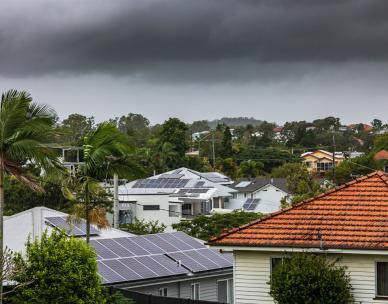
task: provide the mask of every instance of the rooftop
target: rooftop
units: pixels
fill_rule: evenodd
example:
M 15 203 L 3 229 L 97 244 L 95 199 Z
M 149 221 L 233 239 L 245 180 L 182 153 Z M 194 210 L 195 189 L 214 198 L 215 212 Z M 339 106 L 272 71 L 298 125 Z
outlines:
M 262 178 L 246 179 L 240 179 L 231 185 L 230 187 L 241 192 L 254 192 L 268 185 L 272 185 L 281 190 L 287 193 L 291 192 L 287 189 L 287 182 L 285 178 L 278 178 L 260 177 Z
M 388 249 L 388 175 L 382 172 L 375 172 L 338 187 L 314 198 L 303 202 L 291 208 L 273 214 L 269 216 L 240 227 L 211 240 L 209 244 L 217 246 L 284 247 L 314 248 L 341 249 Z

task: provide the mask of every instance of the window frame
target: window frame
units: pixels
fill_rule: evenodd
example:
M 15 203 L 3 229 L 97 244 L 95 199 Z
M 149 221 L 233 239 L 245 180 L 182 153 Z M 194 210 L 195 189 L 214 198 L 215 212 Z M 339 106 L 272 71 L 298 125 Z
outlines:
M 272 260 L 275 259 L 281 259 L 281 263 L 283 263 L 283 260 L 288 257 L 284 256 L 286 255 L 273 255 L 275 256 L 270 256 L 269 260 L 270 268 L 270 276 L 272 276 L 273 270 L 273 265 Z
M 195 282 L 190 284 L 191 287 L 190 294 L 191 292 L 190 297 L 192 300 L 200 300 L 201 296 L 200 298 L 200 284 L 199 282 Z M 196 298 L 196 291 L 198 291 L 198 298 Z
M 160 211 L 160 205 L 153 205 L 149 204 L 151 205 L 143 205 L 143 211 Z
M 226 283 L 227 298 L 227 302 L 225 303 L 232 304 L 234 303 L 234 298 L 233 300 L 234 294 L 231 294 L 230 289 L 231 287 L 233 290 L 234 284 L 233 278 L 228 278 L 226 279 L 221 279 L 217 280 L 217 301 L 220 301 L 219 297 L 219 293 L 218 284 L 220 282 L 224 282 L 226 281 L 227 285 Z
M 384 263 L 388 264 L 388 260 L 376 260 L 374 264 L 375 264 L 375 299 L 380 299 L 387 300 L 388 298 L 388 294 L 386 295 L 379 295 L 378 292 L 378 275 L 377 264 L 380 263 Z
M 168 296 L 168 288 L 166 287 L 161 287 L 163 288 L 159 288 L 159 296 L 166 297 Z

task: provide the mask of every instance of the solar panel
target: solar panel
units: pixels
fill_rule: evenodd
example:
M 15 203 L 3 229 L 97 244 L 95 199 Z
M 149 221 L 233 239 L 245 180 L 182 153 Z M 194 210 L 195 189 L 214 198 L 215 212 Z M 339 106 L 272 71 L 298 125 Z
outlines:
M 174 178 L 159 178 L 157 179 L 147 179 L 139 180 L 131 187 L 136 188 L 181 188 L 185 186 L 188 182 L 190 180 L 186 179 Z
M 184 252 L 177 252 L 173 253 L 168 253 L 167 255 L 179 263 L 179 262 L 191 271 L 193 272 L 197 272 L 206 271 L 207 267 L 203 265 L 198 261 L 195 260 Z
M 166 240 L 164 240 L 160 237 L 158 235 L 152 234 L 151 235 L 147 235 L 143 237 L 145 238 L 153 244 L 157 246 L 163 250 L 165 252 L 173 252 L 181 250 L 170 243 Z
M 85 221 L 81 218 L 80 222 L 68 223 L 67 218 L 65 217 L 46 217 L 45 219 L 46 223 L 58 229 L 63 230 L 68 234 L 66 235 L 79 236 L 86 236 L 86 225 Z M 99 231 L 92 226 L 90 226 L 90 235 L 98 235 Z
M 104 264 L 104 262 L 100 261 L 99 260 L 97 264 L 99 273 L 103 279 L 103 282 L 106 283 L 111 283 L 125 281 L 125 278 L 120 275 Z
M 109 259 L 118 258 L 119 256 L 109 249 L 96 241 L 97 240 L 91 240 L 90 243 L 95 249 L 99 258 L 104 259 Z
M 106 260 L 105 259 L 104 264 L 124 278 L 127 282 L 128 281 L 143 279 L 143 277 L 126 265 L 123 261 L 123 259 L 115 259 L 113 260 Z
M 120 259 L 120 262 L 135 272 L 143 279 L 151 278 L 154 277 L 158 277 L 157 273 L 153 271 L 148 267 L 140 262 L 135 258 L 131 258 L 126 258 Z
M 171 174 L 163 174 L 159 176 L 160 179 L 167 178 L 171 178 L 178 179 L 184 176 L 183 174 L 173 173 Z
M 114 240 L 123 247 L 127 248 L 137 256 L 144 255 L 149 255 L 150 253 L 150 252 L 143 248 L 139 246 L 136 242 L 131 240 L 133 238 L 125 238 L 121 237 L 123 238 L 115 238 Z
M 101 244 L 106 247 L 110 250 L 115 254 L 120 257 L 130 257 L 136 255 L 132 252 L 131 252 L 129 248 L 126 248 L 122 246 L 117 242 L 113 239 L 99 239 L 95 241 L 100 244 Z
M 201 181 L 197 182 L 194 186 L 195 187 L 203 187 L 205 185 L 205 181 Z
M 243 206 L 243 209 L 248 211 L 252 211 L 255 210 L 260 201 L 260 199 L 247 199 Z
M 174 232 L 176 233 L 171 233 L 172 235 L 181 241 L 189 245 L 194 249 L 206 248 L 202 243 L 191 237 L 182 232 Z
M 114 283 L 164 277 L 175 275 L 184 275 L 193 272 L 200 272 L 228 267 L 232 267 L 232 263 L 228 258 L 224 258 L 221 254 L 213 250 L 206 248 L 202 243 L 187 235 L 181 232 L 163 233 L 159 234 L 124 238 L 104 239 L 92 240 L 91 245 L 96 249 L 98 256 L 98 268 L 104 283 Z

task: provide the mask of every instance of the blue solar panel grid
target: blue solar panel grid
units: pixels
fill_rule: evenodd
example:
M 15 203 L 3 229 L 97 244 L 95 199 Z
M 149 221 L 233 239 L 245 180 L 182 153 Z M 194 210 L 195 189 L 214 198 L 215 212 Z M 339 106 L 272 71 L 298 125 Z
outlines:
M 251 211 L 255 210 L 260 201 L 260 199 L 247 199 L 243 206 L 243 209 L 246 210 Z
M 66 217 L 46 217 L 45 219 L 46 223 L 58 229 L 66 231 L 67 235 L 78 236 L 86 236 L 86 225 L 84 219 L 79 222 L 69 223 Z M 98 235 L 99 231 L 92 226 L 90 228 L 90 235 Z

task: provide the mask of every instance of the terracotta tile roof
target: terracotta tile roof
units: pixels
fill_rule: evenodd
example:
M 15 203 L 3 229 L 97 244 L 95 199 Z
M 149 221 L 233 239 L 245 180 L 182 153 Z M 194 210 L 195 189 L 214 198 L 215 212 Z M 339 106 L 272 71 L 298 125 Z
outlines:
M 388 175 L 381 172 L 375 172 L 329 191 L 317 197 L 301 203 L 291 208 L 272 214 L 265 218 L 250 223 L 210 240 L 209 245 L 268 247 L 287 247 L 320 248 L 359 249 L 388 249 Z
M 388 151 L 386 150 L 382 150 L 378 152 L 374 155 L 374 159 L 377 160 L 388 160 Z

